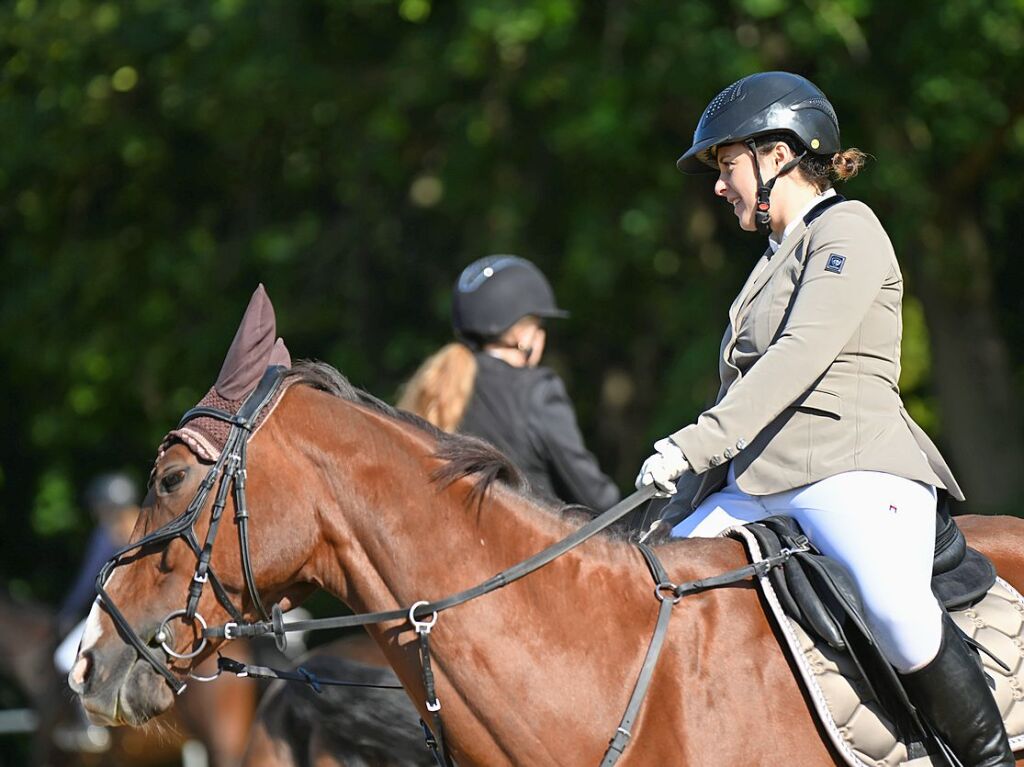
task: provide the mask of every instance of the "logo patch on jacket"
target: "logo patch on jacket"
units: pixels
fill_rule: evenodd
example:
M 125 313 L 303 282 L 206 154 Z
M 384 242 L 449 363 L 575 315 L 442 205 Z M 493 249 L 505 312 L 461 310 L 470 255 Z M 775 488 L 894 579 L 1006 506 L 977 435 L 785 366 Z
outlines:
M 829 255 L 825 268 L 825 270 L 838 274 L 841 274 L 846 258 L 842 256 L 834 253 Z

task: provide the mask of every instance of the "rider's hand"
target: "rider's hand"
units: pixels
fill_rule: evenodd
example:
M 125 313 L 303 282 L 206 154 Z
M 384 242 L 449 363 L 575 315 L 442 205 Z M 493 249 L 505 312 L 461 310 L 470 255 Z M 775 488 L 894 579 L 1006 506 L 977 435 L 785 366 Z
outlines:
M 664 495 L 672 495 L 676 493 L 676 487 L 674 481 L 684 473 L 689 467 L 688 463 L 680 448 L 669 438 L 663 438 L 654 444 L 656 452 L 644 462 L 636 479 L 636 488 L 640 488 L 653 483 Z

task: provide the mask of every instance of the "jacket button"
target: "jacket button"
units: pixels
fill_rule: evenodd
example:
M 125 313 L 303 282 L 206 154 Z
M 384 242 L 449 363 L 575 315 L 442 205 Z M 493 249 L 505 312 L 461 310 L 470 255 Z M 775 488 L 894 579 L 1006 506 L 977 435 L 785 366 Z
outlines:
M 727 460 L 731 459 L 733 456 L 732 450 L 730 448 L 726 448 L 723 453 L 724 458 Z
M 747 444 L 745 440 L 741 438 L 737 441 L 736 446 L 737 451 L 741 451 L 746 448 Z
M 712 468 L 718 466 L 721 461 L 720 457 L 716 455 L 710 457 L 709 464 Z

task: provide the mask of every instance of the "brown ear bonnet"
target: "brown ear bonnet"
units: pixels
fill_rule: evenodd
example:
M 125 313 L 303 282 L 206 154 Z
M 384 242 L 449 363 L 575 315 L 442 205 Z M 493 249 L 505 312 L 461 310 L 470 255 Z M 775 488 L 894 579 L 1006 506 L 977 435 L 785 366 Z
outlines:
M 267 367 L 274 365 L 291 367 L 290 355 L 282 339 L 276 337 L 276 320 L 273 307 L 264 287 L 261 283 L 253 294 L 229 349 L 215 384 L 199 402 L 197 406 L 206 406 L 236 413 L 247 395 L 255 388 Z M 164 448 L 172 438 L 185 443 L 201 459 L 212 462 L 218 458 L 227 438 L 230 427 L 228 423 L 212 418 L 201 417 L 191 420 L 182 427 L 169 432 L 163 443 Z M 261 421 L 274 408 L 272 403 L 261 412 Z M 278 391 L 277 398 L 284 391 L 283 387 Z

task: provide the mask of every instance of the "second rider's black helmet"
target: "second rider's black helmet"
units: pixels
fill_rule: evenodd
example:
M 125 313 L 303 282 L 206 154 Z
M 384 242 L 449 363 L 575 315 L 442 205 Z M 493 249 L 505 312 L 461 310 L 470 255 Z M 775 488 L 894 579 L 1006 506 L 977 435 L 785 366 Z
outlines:
M 716 146 L 744 141 L 762 135 L 783 132 L 793 134 L 811 154 L 832 155 L 840 150 L 839 124 L 834 109 L 822 91 L 804 77 L 786 72 L 765 72 L 747 76 L 727 87 L 712 100 L 705 110 L 696 128 L 692 145 L 677 161 L 677 167 L 685 173 L 704 173 L 718 169 L 711 151 Z
M 552 288 L 543 273 L 530 261 L 513 255 L 493 255 L 475 261 L 462 271 L 453 289 L 452 306 L 452 321 L 456 336 L 471 342 L 487 341 L 496 338 L 520 319 L 529 315 L 545 318 L 565 318 L 569 313 L 557 307 Z

